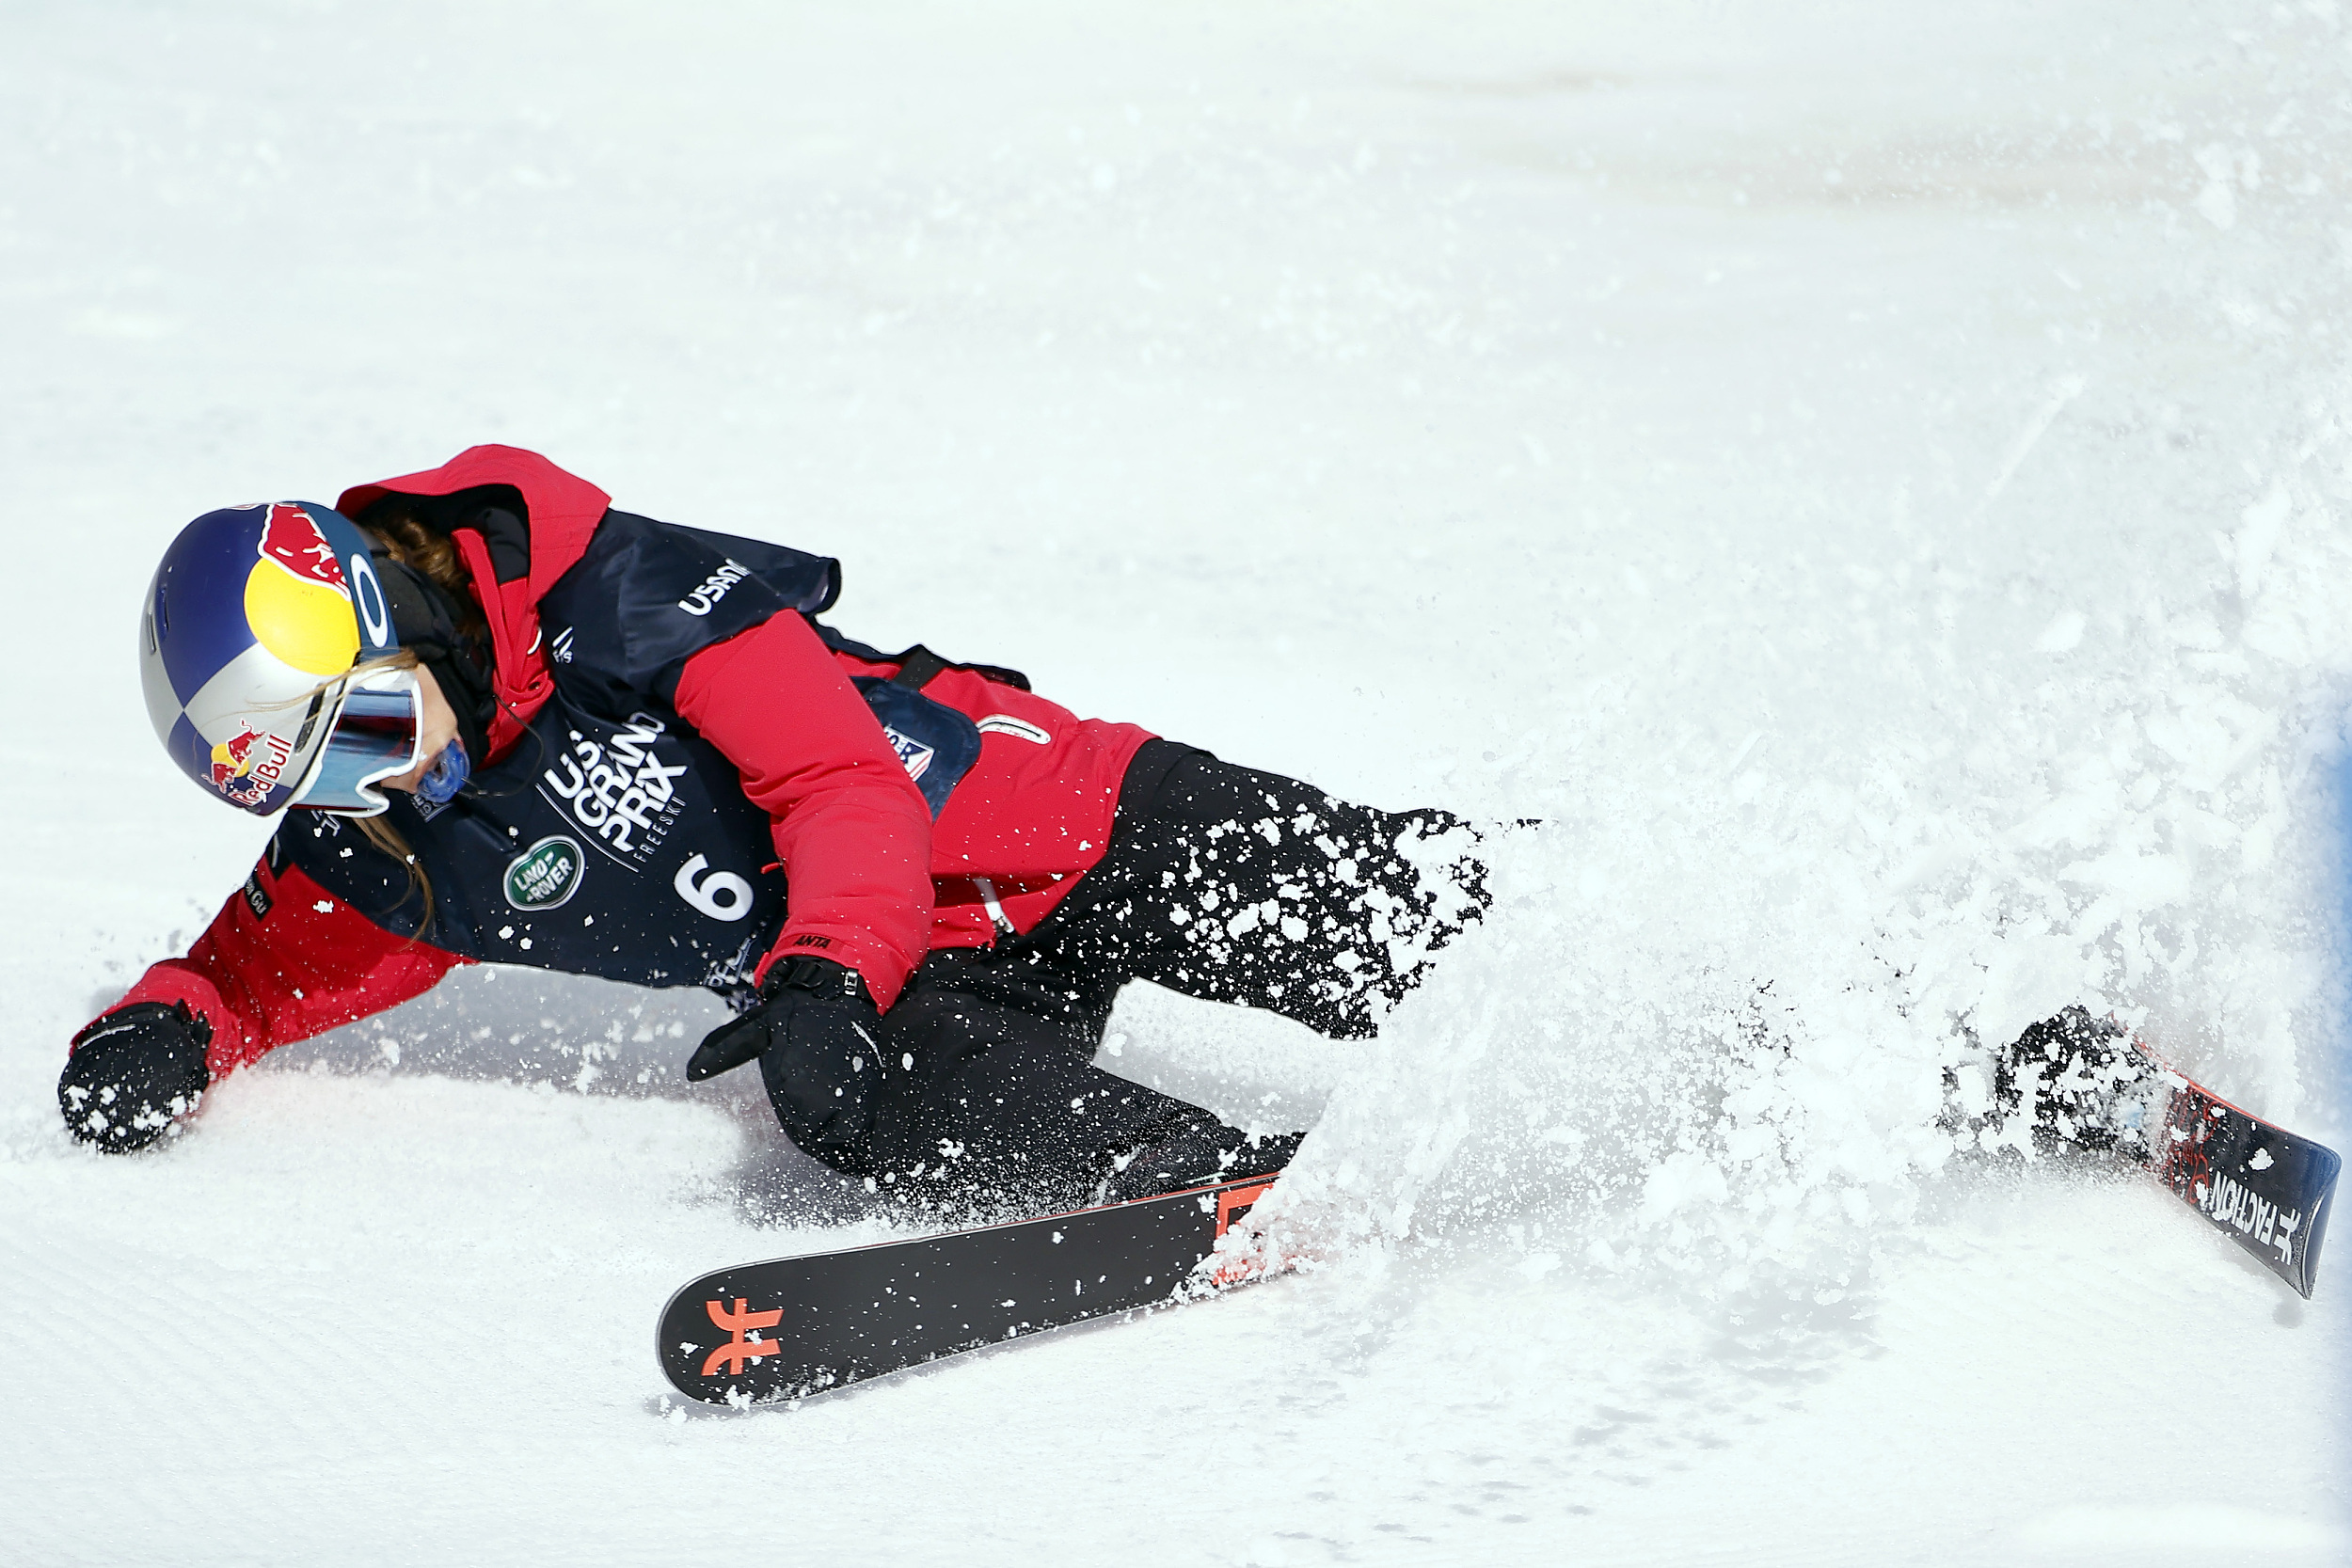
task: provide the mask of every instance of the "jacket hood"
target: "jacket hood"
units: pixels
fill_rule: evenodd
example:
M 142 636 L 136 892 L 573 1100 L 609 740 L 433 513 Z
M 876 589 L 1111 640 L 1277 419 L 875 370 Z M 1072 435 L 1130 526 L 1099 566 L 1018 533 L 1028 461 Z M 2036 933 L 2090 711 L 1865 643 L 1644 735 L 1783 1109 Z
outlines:
M 482 532 L 462 527 L 452 531 L 452 540 L 472 580 L 492 637 L 492 711 L 487 728 L 485 761 L 496 761 L 516 742 L 555 689 L 542 653 L 537 606 L 546 594 L 581 558 L 611 500 L 605 492 L 530 451 L 492 443 L 469 448 L 439 467 L 351 487 L 341 494 L 336 511 L 354 518 L 387 494 L 438 498 L 484 485 L 509 485 L 522 496 L 529 568 L 509 555 L 508 569 L 501 572 L 498 553 Z
M 335 510 L 352 518 L 388 493 L 440 497 L 480 485 L 501 484 L 514 486 L 523 497 L 531 541 L 530 600 L 534 606 L 584 552 L 596 525 L 610 506 L 610 497 L 598 487 L 564 470 L 538 453 L 506 445 L 487 444 L 469 447 L 441 467 L 347 488 L 340 497 Z

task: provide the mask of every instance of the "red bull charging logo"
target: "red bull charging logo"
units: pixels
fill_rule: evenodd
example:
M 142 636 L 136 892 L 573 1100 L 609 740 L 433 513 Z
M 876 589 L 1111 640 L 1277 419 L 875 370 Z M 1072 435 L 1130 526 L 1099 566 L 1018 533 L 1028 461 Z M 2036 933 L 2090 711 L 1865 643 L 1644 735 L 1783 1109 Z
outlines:
M 305 508 L 294 502 L 278 502 L 268 505 L 259 550 L 263 559 L 277 562 L 297 578 L 334 589 L 348 600 L 350 594 L 343 568 L 331 544 Z
M 281 780 L 293 752 L 293 745 L 272 733 L 245 730 L 229 740 L 213 745 L 211 755 L 211 782 L 215 788 L 240 805 L 259 804 Z
M 282 501 L 266 504 L 254 563 L 246 581 L 245 604 L 247 623 L 258 641 L 287 665 L 306 674 L 329 677 L 348 670 L 360 650 L 359 628 L 347 568 L 317 519 L 301 503 Z
M 223 788 L 231 781 L 241 777 L 251 768 L 250 754 L 253 742 L 261 737 L 259 733 L 246 730 L 228 741 L 215 744 L 212 749 L 211 782 L 215 788 Z

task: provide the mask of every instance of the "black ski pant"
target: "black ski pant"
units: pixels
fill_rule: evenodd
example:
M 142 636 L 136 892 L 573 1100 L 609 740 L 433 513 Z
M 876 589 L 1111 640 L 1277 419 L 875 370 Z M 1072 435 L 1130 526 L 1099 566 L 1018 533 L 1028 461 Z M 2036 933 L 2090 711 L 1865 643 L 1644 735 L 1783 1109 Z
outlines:
M 1467 854 L 1468 836 L 1428 843 L 1462 824 L 1434 808 L 1394 814 L 1343 802 L 1298 781 L 1226 763 L 1205 752 L 1155 738 L 1140 751 L 1125 776 L 1107 854 L 1036 929 L 986 949 L 936 951 L 923 962 L 882 1022 L 884 1074 L 871 1139 L 852 1172 L 905 1192 L 1044 1206 L 1084 1203 L 1115 1159 L 1212 1116 L 1200 1108 L 1097 1069 L 1091 1064 L 1120 988 L 1139 977 L 1202 999 L 1273 1010 L 1338 1039 L 1371 1037 L 1386 1008 L 1418 983 L 1432 955 L 1486 906 L 1483 867 Z

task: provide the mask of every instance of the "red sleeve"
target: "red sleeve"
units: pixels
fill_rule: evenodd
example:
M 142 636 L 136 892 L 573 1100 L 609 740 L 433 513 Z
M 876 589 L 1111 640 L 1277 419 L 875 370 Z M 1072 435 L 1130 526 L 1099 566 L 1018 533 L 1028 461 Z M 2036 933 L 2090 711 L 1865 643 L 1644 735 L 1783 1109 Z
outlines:
M 788 885 L 788 922 L 759 973 L 787 951 L 829 958 L 854 968 L 885 1010 L 928 949 L 933 894 L 930 872 L 931 819 L 927 804 L 854 686 L 802 616 L 788 611 L 697 654 L 684 665 L 675 696 L 675 711 L 736 764 L 746 796 L 769 814 Z
M 185 957 L 157 962 L 117 1005 L 184 1001 L 213 1025 L 207 1062 L 215 1080 L 271 1050 L 392 1006 L 427 990 L 452 968 L 466 960 L 421 942 L 408 942 L 385 932 L 322 889 L 296 866 L 273 876 L 264 861 L 228 901 Z

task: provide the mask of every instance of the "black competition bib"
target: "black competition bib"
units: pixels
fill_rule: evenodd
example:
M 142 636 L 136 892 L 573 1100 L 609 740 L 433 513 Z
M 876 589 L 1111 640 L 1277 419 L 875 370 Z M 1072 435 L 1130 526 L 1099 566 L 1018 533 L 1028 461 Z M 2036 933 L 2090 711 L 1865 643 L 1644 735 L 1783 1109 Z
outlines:
M 776 861 L 769 817 L 743 796 L 734 765 L 666 711 L 639 710 L 618 724 L 568 703 L 559 690 L 506 760 L 478 773 L 465 792 L 441 808 L 395 792 L 389 820 L 408 840 L 432 881 L 435 903 L 431 926 L 419 933 L 423 903 L 402 869 L 346 821 L 314 813 L 292 813 L 271 848 L 380 927 L 468 958 L 590 974 L 644 985 L 739 990 L 785 924 L 787 885 Z

